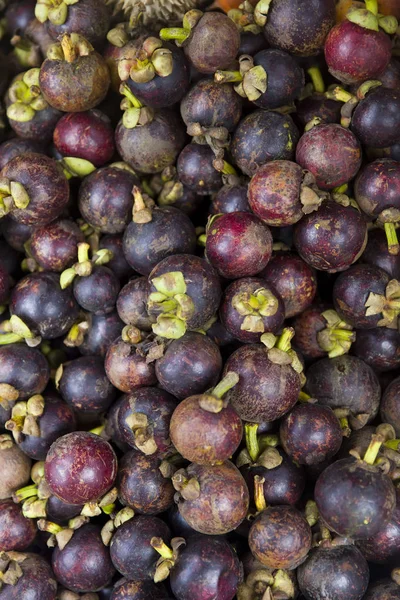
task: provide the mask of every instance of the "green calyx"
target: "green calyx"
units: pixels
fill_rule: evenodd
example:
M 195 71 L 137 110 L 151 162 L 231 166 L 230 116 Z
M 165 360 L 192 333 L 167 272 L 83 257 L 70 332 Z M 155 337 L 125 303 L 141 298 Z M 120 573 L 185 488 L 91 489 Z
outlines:
M 187 329 L 186 322 L 193 316 L 195 309 L 194 303 L 190 296 L 186 294 L 187 288 L 185 280 L 182 273 L 178 272 L 170 272 L 152 279 L 151 282 L 157 291 L 150 294 L 148 301 L 148 309 L 149 313 L 157 317 L 156 323 L 152 325 L 153 332 L 157 335 L 170 339 L 178 339 L 183 336 Z
M 27 208 L 30 202 L 30 198 L 26 190 L 22 184 L 16 181 L 11 181 L 5 177 L 0 177 L 0 218 L 6 215 L 11 211 L 17 209 L 23 209 Z
M 19 396 L 19 391 L 14 387 L 9 384 L 5 383 L 0 383 L 0 406 L 6 410 L 7 410 L 18 400 Z
M 47 20 L 56 25 L 63 25 L 68 17 L 68 6 L 78 3 L 80 0 L 37 0 L 35 8 L 35 15 L 38 21 L 44 24 Z
M 67 179 L 71 179 L 77 177 L 82 178 L 87 176 L 96 170 L 96 167 L 89 161 L 85 159 L 73 157 L 63 157 L 59 162 Z
M 214 78 L 215 83 L 236 83 L 234 89 L 241 97 L 246 98 L 251 101 L 256 101 L 267 89 L 267 74 L 264 68 L 259 65 L 254 67 L 252 56 L 244 55 L 239 58 L 239 71 L 216 71 Z
M 374 465 L 376 463 L 378 455 L 380 451 L 382 446 L 386 443 L 391 440 L 395 440 L 395 431 L 393 427 L 389 424 L 383 423 L 376 428 L 376 433 L 372 435 L 371 441 L 366 452 L 365 453 L 363 459 L 364 462 L 370 465 Z
M 248 292 L 239 293 L 234 296 L 232 300 L 232 306 L 240 315 L 244 317 L 241 327 L 242 330 L 257 333 L 265 333 L 265 327 L 263 317 L 270 317 L 276 314 L 279 307 L 279 301 L 270 290 L 263 288 L 259 288 L 252 293 Z
M 156 550 L 160 557 L 156 564 L 156 569 L 153 582 L 158 583 L 167 579 L 179 556 L 179 548 L 187 542 L 182 538 L 172 538 L 170 547 L 160 537 L 153 537 L 150 541 L 151 546 Z
M 133 222 L 139 224 L 143 224 L 151 222 L 153 217 L 152 210 L 155 205 L 154 201 L 146 194 L 142 194 L 140 190 L 137 186 L 134 186 L 132 191 L 134 202 L 133 204 L 132 217 Z
M 333 358 L 345 354 L 350 350 L 351 344 L 355 341 L 356 335 L 351 326 L 339 317 L 335 310 L 327 310 L 321 314 L 327 323 L 325 328 L 317 334 L 317 341 L 322 350 L 328 353 L 329 358 Z
M 0 345 L 6 345 L 12 343 L 24 341 L 31 347 L 35 347 L 41 343 L 41 339 L 39 336 L 35 336 L 33 332 L 29 328 L 17 315 L 12 315 L 8 321 L 2 323 L 2 327 L 5 332 L 0 334 Z
M 129 41 L 129 36 L 127 23 L 119 23 L 107 33 L 107 41 L 114 46 L 120 48 L 124 47 Z
M 289 572 L 281 569 L 275 570 L 261 565 L 259 568 L 256 568 L 249 573 L 244 582 L 239 585 L 237 593 L 237 600 L 253 600 L 257 599 L 276 600 L 280 599 L 289 600 L 294 600 L 298 594 L 295 584 L 295 579 Z
M 228 16 L 235 24 L 240 32 L 249 32 L 255 34 L 255 35 L 261 33 L 261 27 L 256 24 L 254 14 L 254 6 L 247 0 L 246 0 L 236 9 L 232 9 L 228 12 Z
M 62 37 L 60 42 L 50 46 L 47 53 L 47 57 L 49 60 L 64 61 L 72 63 L 82 56 L 89 56 L 94 50 L 93 46 L 82 36 L 80 34 L 74 33 L 69 34 L 65 33 Z
M 126 67 L 130 66 L 129 76 L 135 83 L 146 83 L 152 80 L 157 75 L 161 77 L 167 77 L 173 72 L 173 57 L 170 49 L 163 47 L 163 43 L 159 38 L 153 37 L 149 37 L 143 43 L 141 48 L 133 59 L 123 68 L 126 72 Z
M 354 9 L 347 12 L 346 18 L 351 22 L 361 27 L 366 29 L 375 31 L 379 31 L 379 25 L 377 16 L 368 10 L 366 9 Z
M 27 402 L 17 402 L 13 407 L 11 413 L 11 419 L 6 422 L 5 427 L 7 430 L 11 431 L 16 442 L 20 441 L 21 434 L 36 437 L 40 437 L 40 427 L 38 423 L 38 418 L 44 413 L 45 404 L 43 396 L 39 395 L 32 396 Z
M 125 507 L 119 511 L 115 514 L 111 514 L 111 519 L 105 523 L 101 531 L 101 537 L 103 542 L 105 546 L 109 546 L 114 533 L 116 529 L 129 520 L 133 518 L 135 514 L 133 509 L 129 507 Z
M 89 318 L 84 318 L 84 319 L 74 324 L 70 329 L 66 337 L 63 342 L 67 347 L 78 347 L 82 345 L 84 341 L 85 337 L 88 332 L 90 328 L 90 323 Z M 59 361 L 57 368 L 62 364 Z
M 60 287 L 63 289 L 71 285 L 76 276 L 84 277 L 92 275 L 93 267 L 96 265 L 100 265 L 107 264 L 113 257 L 112 251 L 105 249 L 98 250 L 93 254 L 91 260 L 89 257 L 89 251 L 91 247 L 88 243 L 78 243 L 78 262 L 71 267 L 62 272 L 60 278 Z
M 172 41 L 174 40 L 177 46 L 182 46 L 188 39 L 191 35 L 193 29 L 198 23 L 203 16 L 203 12 L 199 10 L 194 9 L 189 11 L 184 15 L 183 20 L 182 27 L 163 28 L 159 33 L 160 40 L 168 41 Z
M 143 126 L 151 123 L 154 117 L 154 112 L 151 108 L 143 106 L 142 104 L 131 91 L 129 87 L 126 83 L 122 83 L 119 90 L 124 97 L 119 107 L 124 111 L 122 119 L 123 124 L 128 130 L 139 126 Z
M 266 333 L 261 336 L 260 340 L 266 347 L 269 360 L 275 364 L 286 365 L 291 365 L 294 370 L 300 375 L 303 373 L 303 366 L 295 351 L 291 347 L 291 340 L 295 333 L 293 328 L 288 327 L 282 330 L 282 334 L 278 337 L 271 333 Z
M 42 54 L 38 45 L 26 37 L 16 34 L 11 38 L 10 42 L 13 47 L 12 53 L 17 59 L 20 65 L 25 68 L 40 67 L 42 60 Z
M 272 0 L 260 0 L 256 5 L 254 11 L 254 19 L 256 23 L 260 27 L 264 27 L 267 21 L 269 11 Z
M 68 521 L 68 526 L 64 527 L 43 518 L 37 521 L 37 526 L 40 531 L 44 531 L 51 534 L 51 535 L 47 542 L 48 547 L 53 547 L 58 546 L 60 550 L 63 550 L 73 536 L 75 531 L 90 521 L 87 517 L 79 516 Z
M 202 409 L 215 414 L 219 413 L 223 408 L 227 406 L 227 401 L 223 400 L 223 396 L 239 382 L 239 376 L 234 372 L 228 372 L 223 379 L 219 382 L 215 388 L 204 394 L 199 398 L 199 405 Z
M 388 327 L 390 328 L 397 329 L 398 317 L 400 313 L 400 283 L 396 280 L 392 279 L 386 286 L 385 295 L 382 295 L 371 292 L 370 293 L 365 304 L 366 310 L 365 314 L 367 317 L 382 314 L 382 318 L 378 322 L 378 326 Z
M 101 515 L 103 513 L 108 515 L 112 513 L 115 509 L 116 503 L 118 497 L 118 493 L 117 488 L 113 488 L 103 496 L 99 501 L 95 502 L 90 502 L 85 504 L 81 512 L 81 516 L 85 517 L 90 518 Z

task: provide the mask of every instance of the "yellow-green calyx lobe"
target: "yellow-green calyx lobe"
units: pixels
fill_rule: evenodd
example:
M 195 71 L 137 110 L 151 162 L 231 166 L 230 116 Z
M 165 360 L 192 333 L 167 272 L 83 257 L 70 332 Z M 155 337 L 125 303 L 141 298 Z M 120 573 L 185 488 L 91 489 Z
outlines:
M 263 288 L 259 288 L 252 293 L 248 292 L 239 293 L 234 296 L 232 300 L 232 305 L 239 314 L 244 317 L 241 327 L 242 330 L 257 333 L 265 333 L 265 327 L 263 317 L 270 317 L 276 314 L 279 307 L 279 301 L 270 290 Z
M 42 24 L 48 20 L 55 25 L 63 25 L 67 19 L 68 15 L 68 6 L 76 4 L 80 1 L 78 0 L 37 0 L 35 8 L 35 16 Z
M 157 315 L 157 322 L 151 326 L 154 333 L 168 339 L 178 339 L 185 334 L 187 327 L 186 322 L 191 318 L 194 313 L 195 307 L 193 301 L 190 296 L 186 294 L 187 290 L 186 282 L 181 272 L 176 271 L 167 273 L 151 280 L 152 284 L 157 291 L 150 294 L 148 302 L 148 309 L 153 315 Z
M 151 108 L 143 106 L 142 104 L 131 91 L 129 87 L 126 83 L 122 83 L 119 90 L 124 97 L 120 104 L 120 108 L 124 111 L 122 121 L 125 128 L 130 129 L 134 128 L 137 126 L 143 126 L 151 123 L 154 117 L 154 112 Z
M 7 109 L 7 117 L 15 121 L 22 122 L 32 121 L 37 111 L 40 111 L 48 107 L 48 104 L 42 96 L 39 85 L 39 68 L 33 68 L 20 75 L 11 85 L 8 92 L 11 103 Z
M 327 323 L 325 328 L 317 334 L 317 340 L 319 345 L 328 355 L 331 358 L 343 355 L 349 351 L 352 343 L 355 341 L 356 335 L 351 326 L 339 317 L 335 310 L 327 310 L 321 314 Z

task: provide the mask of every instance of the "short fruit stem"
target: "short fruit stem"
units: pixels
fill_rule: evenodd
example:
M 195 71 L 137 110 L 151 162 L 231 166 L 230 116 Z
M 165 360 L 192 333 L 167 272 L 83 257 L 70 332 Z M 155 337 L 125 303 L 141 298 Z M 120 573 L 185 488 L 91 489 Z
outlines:
M 254 481 L 254 500 L 257 511 L 259 513 L 263 511 L 267 508 L 264 492 L 264 487 L 265 479 L 255 474 Z
M 365 5 L 367 9 L 375 15 L 379 14 L 378 13 L 378 0 L 365 0 Z
M 150 542 L 151 546 L 159 553 L 162 558 L 168 559 L 172 559 L 174 555 L 173 551 L 162 539 L 162 538 L 157 537 L 153 537 Z
M 190 30 L 184 28 L 172 27 L 170 28 L 164 28 L 159 32 L 159 36 L 162 40 L 167 41 L 171 41 L 175 40 L 182 44 L 190 35 Z
M 384 223 L 384 228 L 387 239 L 389 253 L 392 255 L 398 255 L 400 248 L 398 241 L 397 234 L 394 223 Z
M 311 79 L 314 87 L 315 92 L 322 93 L 326 92 L 325 91 L 325 85 L 320 69 L 317 67 L 310 67 L 307 71 L 307 72 Z
M 245 423 L 245 434 L 246 446 L 250 457 L 253 462 L 257 462 L 256 461 L 260 453 L 260 450 L 257 435 L 258 427 L 258 423 Z
M 217 385 L 212 391 L 211 394 L 217 398 L 221 398 L 231 389 L 237 384 L 239 380 L 239 376 L 234 372 L 228 372 L 226 375 Z
M 293 328 L 285 328 L 283 331 L 276 344 L 276 348 L 277 348 L 285 352 L 287 352 L 291 347 L 291 340 L 294 336 L 294 332 Z
M 239 83 L 243 81 L 243 77 L 240 71 L 225 71 L 217 70 L 214 76 L 214 81 L 217 83 Z

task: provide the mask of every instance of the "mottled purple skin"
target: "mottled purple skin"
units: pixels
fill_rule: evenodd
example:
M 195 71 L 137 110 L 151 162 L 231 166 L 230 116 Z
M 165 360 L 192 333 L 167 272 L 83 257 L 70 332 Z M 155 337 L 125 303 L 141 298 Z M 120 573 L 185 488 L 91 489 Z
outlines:
M 351 545 L 333 547 L 320 547 L 312 549 L 306 560 L 299 568 L 297 573 L 300 590 L 310 600 L 361 600 L 368 586 L 369 578 L 369 570 L 367 562 L 359 550 Z
M 236 529 L 243 521 L 247 513 L 249 505 L 249 491 L 241 474 L 234 464 L 228 460 L 218 465 L 211 466 L 192 463 L 186 468 L 188 478 L 196 478 L 200 486 L 200 493 L 198 498 L 191 500 L 185 500 L 179 497 L 178 507 L 181 514 L 187 523 L 196 531 L 208 535 L 222 535 Z
M 155 364 L 157 378 L 161 386 L 180 400 L 196 394 L 200 394 L 216 385 L 222 368 L 222 359 L 218 346 L 208 337 L 196 332 L 188 332 L 178 340 L 172 340 L 165 350 L 163 357 L 157 360 Z
M 221 348 L 233 345 L 233 348 L 238 347 L 234 337 L 227 330 L 222 324 L 220 320 L 217 319 L 206 332 L 207 336 L 216 344 Z
M 124 442 L 119 426 L 118 421 L 119 410 L 125 398 L 125 395 L 123 395 L 115 401 L 111 406 L 105 418 L 105 434 L 111 441 L 114 444 L 125 453 L 131 449 L 129 445 Z
M 339 421 L 330 407 L 316 404 L 297 404 L 282 420 L 280 426 L 280 437 L 281 443 L 287 454 L 297 463 L 307 465 L 317 464 L 333 457 L 340 449 L 343 435 Z
M 132 269 L 126 260 L 123 251 L 123 237 L 122 232 L 118 234 L 110 234 L 102 236 L 100 240 L 100 248 L 105 249 L 109 249 L 113 255 L 112 259 L 107 264 L 108 268 L 112 270 L 118 279 L 122 280 L 130 277 L 134 274 Z
M 400 191 L 400 163 L 390 159 L 379 159 L 366 165 L 359 174 L 356 180 L 354 188 L 355 199 L 362 210 L 370 217 L 378 217 L 382 211 L 393 208 L 400 209 L 400 203 L 399 199 Z
M 259 341 L 261 334 L 269 332 L 277 334 L 282 327 L 285 317 L 285 310 L 282 298 L 277 291 L 274 285 L 268 283 L 266 279 L 249 277 L 236 280 L 226 288 L 220 307 L 219 313 L 221 321 L 224 326 L 239 342 L 255 344 Z M 254 332 L 241 329 L 246 316 L 241 315 L 238 310 L 234 307 L 233 302 L 236 295 L 244 293 L 252 294 L 261 288 L 270 292 L 276 298 L 277 302 L 276 312 L 272 315 L 268 316 L 262 316 L 262 320 L 264 328 L 264 332 L 256 331 Z
M 74 221 L 61 218 L 47 225 L 38 228 L 34 230 L 30 239 L 30 249 L 32 256 L 40 266 L 45 270 L 61 272 L 74 264 L 77 260 L 77 244 L 85 241 L 84 235 Z
M 114 146 L 114 132 L 108 117 L 99 110 L 89 110 L 91 111 L 76 113 L 69 113 L 63 116 L 58 122 L 54 130 L 53 137 L 53 141 L 56 148 L 63 156 L 71 157 L 75 157 L 87 160 L 98 168 L 111 160 L 115 151 Z
M 210 213 L 213 214 L 227 213 L 240 211 L 241 212 L 251 212 L 247 198 L 247 193 L 248 189 L 247 185 L 236 184 L 232 185 L 227 184 L 222 187 L 213 198 L 210 208 Z
M 317 125 L 304 133 L 297 144 L 296 155 L 296 162 L 304 169 L 310 171 L 315 178 L 317 186 L 324 190 L 331 190 L 348 182 L 357 174 L 361 165 L 361 150 L 360 143 L 352 132 L 335 123 Z
M 335 14 L 334 3 L 329 0 L 312 0 L 305 5 L 301 0 L 275 0 L 270 7 L 266 24 L 263 31 L 267 41 L 272 47 L 276 47 L 299 56 L 311 56 L 317 54 L 322 50 L 326 36 L 335 23 Z
M 0 145 L 0 169 L 3 169 L 8 162 L 14 158 L 19 155 L 27 152 L 32 153 L 41 153 L 43 150 L 43 144 L 38 140 L 29 140 L 22 138 L 17 137 L 11 139 L 4 142 Z
M 105 370 L 108 378 L 116 388 L 125 393 L 129 393 L 140 387 L 147 386 L 151 386 L 157 383 L 154 366 L 152 363 L 147 364 L 146 359 L 138 351 L 136 347 L 122 341 L 122 338 L 118 338 L 109 346 L 105 360 Z
M 400 367 L 400 333 L 396 330 L 384 327 L 379 327 L 374 329 L 364 330 L 358 330 L 356 334 L 356 339 L 352 346 L 352 352 L 361 359 L 378 372 L 386 372 L 391 371 Z
M 365 539 L 374 536 L 390 519 L 396 505 L 396 495 L 394 486 L 388 476 L 384 474 L 376 467 L 350 457 L 335 462 L 324 470 L 318 479 L 316 484 L 314 497 L 320 514 L 329 528 L 341 536 L 357 539 Z
M 264 565 L 273 569 L 294 569 L 304 561 L 311 547 L 311 529 L 306 520 L 298 510 L 291 506 L 278 506 L 266 508 L 254 521 L 249 531 L 249 544 L 252 554 Z
M 123 440 L 132 447 L 140 450 L 136 445 L 134 432 L 127 422 L 127 418 L 134 413 L 139 413 L 148 417 L 148 428 L 154 438 L 157 448 L 156 453 L 161 455 L 167 452 L 171 446 L 171 442 L 169 438 L 169 426 L 171 417 L 177 403 L 176 399 L 164 390 L 153 387 L 143 387 L 124 397 L 119 409 L 118 418 L 118 424 Z
M 358 264 L 353 266 L 338 277 L 335 282 L 333 290 L 333 302 L 336 310 L 343 319 L 358 329 L 369 329 L 376 328 L 379 322 L 383 317 L 381 313 L 374 315 L 366 316 L 367 308 L 365 305 L 369 297 L 370 293 L 373 293 L 385 296 L 386 287 L 390 279 L 389 275 L 381 269 L 372 265 Z
M 10 310 L 11 314 L 16 315 L 22 319 L 34 334 L 38 334 L 44 339 L 53 339 L 66 334 L 78 316 L 79 308 L 73 296 L 70 288 L 62 290 L 59 284 L 59 275 L 45 271 L 31 274 L 21 279 L 14 288 L 11 295 Z
M 225 214 L 214 219 L 208 226 L 205 253 L 207 258 L 221 276 L 227 279 L 234 279 L 255 275 L 265 268 L 272 255 L 272 236 L 268 226 L 256 216 L 247 212 L 235 212 Z
M 259 33 L 254 33 L 251 31 L 242 31 L 240 38 L 240 47 L 238 52 L 238 56 L 245 54 L 253 56 L 258 52 L 268 47 L 264 36 L 261 32 Z
M 103 315 L 93 315 L 91 321 L 90 327 L 88 332 L 85 336 L 82 345 L 78 347 L 82 355 L 89 356 L 100 356 L 104 358 L 108 349 L 112 342 L 120 336 L 124 325 L 116 311 Z
M 360 26 L 347 20 L 345 20 L 331 29 L 325 43 L 325 57 L 330 73 L 341 82 L 346 84 L 361 83 L 367 80 L 374 80 L 379 79 L 379 75 L 386 69 L 391 57 L 391 38 L 382 31 L 374 31 Z
M 281 50 L 273 49 L 264 49 L 254 55 L 254 65 L 262 67 L 267 75 L 267 89 L 254 102 L 255 105 L 264 109 L 274 109 L 290 105 L 299 97 L 305 83 L 304 71 L 296 60 L 289 54 Z
M 251 177 L 261 165 L 273 160 L 292 160 L 295 153 L 295 148 L 299 138 L 299 132 L 293 121 L 289 115 L 283 115 L 271 111 L 257 110 L 246 116 L 238 125 L 233 135 L 230 150 L 235 163 L 243 173 Z
M 378 148 L 385 148 L 397 144 L 400 140 L 400 92 L 396 90 L 391 90 L 382 86 L 372 90 L 357 106 L 354 111 L 352 117 L 351 126 L 352 130 L 362 144 Z
M 24 30 L 34 17 L 35 0 L 18 0 L 11 3 L 7 8 L 4 15 L 6 19 L 6 25 L 8 33 L 11 35 L 15 33 L 17 29 Z
M 173 165 L 187 140 L 186 131 L 182 121 L 177 114 L 168 109 L 163 109 L 157 112 L 150 124 L 129 129 L 124 126 L 121 120 L 118 125 L 115 134 L 116 147 L 123 160 L 129 164 L 135 171 L 148 174 L 158 173 L 168 166 Z
M 80 431 L 68 434 L 61 437 L 52 445 L 46 459 L 45 466 L 45 476 L 51 492 L 65 502 L 72 504 L 82 504 L 96 501 L 106 493 L 112 486 L 117 474 L 117 460 L 111 445 L 100 437 L 92 433 Z
M 124 506 L 128 506 L 134 509 L 135 513 L 150 515 L 157 515 L 167 510 L 173 503 L 175 491 L 172 484 L 171 479 L 163 476 L 160 470 L 160 460 L 156 455 L 149 456 L 135 450 L 130 450 L 121 459 L 118 473 L 117 484 L 119 499 Z
M 89 356 L 77 358 L 63 365 L 63 370 L 61 378 L 59 382 L 59 390 L 62 397 L 73 409 L 79 413 L 101 413 L 107 410 L 116 397 L 116 390 L 107 379 L 104 367 L 103 357 Z
M 186 322 L 188 329 L 194 329 L 199 328 L 212 318 L 218 309 L 221 298 L 221 286 L 219 278 L 212 266 L 204 259 L 195 256 L 182 254 L 168 257 L 162 260 L 152 271 L 149 276 L 149 293 L 155 292 L 156 290 L 152 283 L 152 279 L 167 273 L 178 271 L 182 273 L 185 280 L 187 289 L 186 294 L 193 300 L 195 308 L 194 313 Z
M 240 119 L 242 112 L 242 99 L 235 91 L 232 85 L 215 83 L 212 79 L 202 79 L 194 84 L 182 100 L 180 107 L 181 115 L 185 124 L 199 123 L 203 127 L 207 128 L 214 127 L 224 127 L 230 132 L 234 130 Z
M 274 253 L 266 268 L 260 274 L 266 281 L 274 286 L 284 303 L 285 314 L 286 318 L 291 318 L 300 314 L 309 307 L 314 299 L 317 289 L 317 282 L 316 275 L 313 269 L 296 254 L 284 251 Z
M 18 252 L 25 252 L 24 244 L 29 240 L 34 229 L 33 225 L 26 225 L 22 223 L 18 222 L 14 220 L 11 217 L 7 216 L 2 218 L 2 233 L 4 238 L 11 247 Z
M 170 428 L 171 441 L 176 449 L 185 459 L 198 464 L 214 464 L 222 462 L 231 458 L 241 442 L 243 433 L 243 428 L 241 420 L 237 413 L 229 404 L 216 414 L 202 408 L 199 403 L 203 396 L 197 395 L 185 399 L 176 407 L 171 419 Z
M 39 76 L 40 89 L 44 97 L 52 107 L 64 112 L 83 112 L 96 107 L 106 96 L 110 83 L 110 76 L 107 64 L 102 56 L 95 51 L 87 55 L 80 56 L 71 63 L 64 60 L 55 60 L 47 58 L 42 64 Z
M 307 215 L 296 225 L 294 232 L 294 244 L 302 259 L 316 269 L 329 272 L 338 272 L 346 269 L 361 256 L 367 242 L 367 222 L 361 213 L 352 207 L 345 207 L 333 201 L 325 201 L 318 210 Z
M 304 215 L 300 198 L 301 185 L 304 175 L 302 168 L 295 163 L 287 160 L 275 160 L 261 166 L 251 179 L 248 190 L 248 199 L 251 210 L 261 219 L 271 226 L 282 227 L 291 225 L 299 221 Z
M 351 415 L 364 414 L 369 415 L 368 422 L 372 421 L 378 413 L 381 391 L 378 379 L 372 369 L 359 358 L 347 355 L 343 355 L 332 359 L 326 358 L 320 360 L 309 367 L 306 374 L 307 381 L 305 390 L 314 398 L 318 399 L 319 403 L 333 409 L 340 408 L 349 408 Z
M 371 562 L 375 563 L 396 566 L 400 557 L 400 492 L 397 488 L 396 493 L 397 503 L 390 519 L 372 538 L 368 539 L 360 540 L 357 545 L 366 559 Z
M 400 65 L 399 61 L 395 58 L 391 58 L 388 65 L 383 73 L 380 74 L 379 79 L 384 87 L 391 89 L 400 90 Z
M 36 348 L 31 348 L 24 344 L 17 343 L 3 346 L 0 347 L 0 383 L 6 383 L 16 388 L 19 392 L 19 396 L 18 400 L 26 400 L 33 395 L 42 393 L 48 383 L 50 375 L 50 367 L 44 355 Z
M 21 122 L 13 119 L 8 119 L 10 126 L 18 137 L 34 141 L 39 140 L 43 143 L 49 143 L 52 139 L 54 129 L 62 114 L 62 112 L 50 106 L 48 106 L 42 110 L 35 112 L 34 116 L 30 120 Z M 7 93 L 5 100 L 6 108 L 12 103 Z M 35 149 L 27 150 L 36 152 Z M 23 77 L 17 77 L 17 80 Z
M 315 117 L 320 118 L 322 123 L 339 123 L 340 121 L 342 103 L 334 100 L 326 99 L 325 94 L 315 93 L 297 102 L 296 118 L 303 127 Z
M 398 377 L 389 384 L 384 393 L 382 398 L 380 410 L 381 410 L 381 418 L 384 423 L 388 423 L 394 427 L 396 432 L 396 436 L 400 437 L 400 378 Z
M 59 40 L 64 33 L 76 33 L 81 35 L 96 47 L 103 46 L 108 31 L 110 27 L 110 18 L 111 14 L 109 8 L 96 0 L 80 0 L 76 5 L 68 5 L 68 13 L 66 21 L 61 25 L 55 25 L 49 21 L 46 22 L 48 32 L 54 40 Z
M 240 34 L 238 29 L 234 23 L 225 14 L 218 12 L 209 12 L 204 14 L 193 29 L 188 40 L 184 45 L 184 50 L 187 57 L 195 69 L 201 73 L 208 74 L 213 74 L 218 69 L 225 69 L 229 68 L 236 57 L 240 46 Z
M 149 543 L 153 537 L 160 537 L 168 545 L 171 539 L 171 534 L 167 525 L 159 518 L 152 516 L 143 516 L 139 515 L 121 525 L 116 531 L 110 543 L 110 548 L 111 560 L 118 571 L 124 576 L 131 580 L 152 581 L 155 573 L 156 564 L 160 556 Z
M 236 372 L 239 376 L 239 381 L 234 388 L 227 393 L 226 397 L 231 403 L 242 419 L 251 422 L 273 421 L 279 418 L 293 407 L 297 400 L 300 390 L 300 378 L 291 365 L 280 365 L 272 363 L 268 357 L 266 347 L 260 344 L 243 346 L 234 352 L 228 359 L 225 366 L 224 374 L 230 371 Z
M 136 223 L 132 220 L 125 230 L 123 238 L 123 249 L 125 257 L 128 263 L 134 270 L 142 275 L 149 275 L 153 268 L 162 260 L 168 256 L 179 254 L 191 254 L 195 252 L 197 239 L 194 225 L 186 214 L 174 207 L 156 208 L 152 209 L 152 220 L 148 223 Z
M 173 63 L 172 72 L 166 76 L 159 76 L 156 72 L 154 78 L 147 82 L 136 82 L 129 78 L 127 82 L 131 91 L 141 101 L 143 105 L 156 109 L 170 107 L 180 102 L 184 95 L 187 91 L 190 84 L 190 69 L 189 64 L 182 50 L 172 43 L 164 42 L 163 47 L 171 51 Z
M 0 449 L 0 470 L 1 474 L 0 487 L 0 500 L 8 499 L 19 489 L 27 484 L 30 479 L 31 467 L 31 461 L 20 449 L 20 448 L 14 443 L 8 447 L 7 446 Z
M 37 530 L 34 519 L 28 519 L 22 515 L 21 505 L 14 503 L 11 499 L 0 502 L 0 551 L 8 552 L 11 551 L 22 551 L 29 547 L 33 542 L 36 536 Z
M 9 297 L 9 295 L 11 284 L 11 280 L 9 275 L 5 268 L 4 268 L 2 264 L 0 264 L 0 303 L 6 303 Z
M 236 553 L 226 540 L 222 539 L 196 535 L 190 537 L 181 551 L 179 558 L 170 575 L 170 584 L 174 596 L 180 600 L 209 600 L 213 598 L 220 600 L 233 600 L 242 577 L 241 565 Z
M 117 310 L 119 316 L 126 325 L 133 325 L 144 331 L 151 331 L 151 325 L 152 321 L 148 315 L 146 306 L 148 294 L 148 281 L 146 277 L 139 277 L 130 280 L 120 291 L 117 301 Z
M 28 206 L 23 209 L 12 209 L 11 214 L 13 219 L 26 225 L 42 226 L 51 222 L 63 212 L 69 202 L 69 184 L 59 164 L 54 160 L 42 154 L 30 153 L 24 153 L 13 158 L 1 171 L 1 176 L 23 185 L 30 198 Z
M 67 523 L 71 519 L 79 515 L 80 515 L 83 505 L 69 504 L 62 501 L 56 496 L 53 495 L 48 498 L 46 505 L 46 512 L 47 518 L 53 522 L 60 523 Z
M 138 581 L 140 580 L 130 581 L 126 579 L 122 579 L 116 582 L 109 600 L 167 600 L 166 592 L 165 588 L 155 584 L 150 581 Z
M 367 245 L 360 259 L 361 262 L 378 267 L 379 267 L 388 273 L 391 279 L 400 279 L 400 255 L 394 255 L 389 253 L 387 239 L 385 233 L 382 229 L 371 229 L 368 234 L 368 240 Z
M 221 174 L 214 168 L 213 163 L 215 156 L 209 145 L 201 145 L 192 143 L 185 146 L 179 155 L 177 162 L 177 169 L 178 177 L 183 185 L 200 195 L 207 195 L 218 191 L 222 185 L 222 181 Z
M 73 293 L 78 304 L 85 310 L 97 315 L 111 312 L 115 309 L 117 297 L 120 290 L 120 284 L 118 278 L 110 268 L 106 266 L 100 265 L 93 268 L 91 275 L 83 277 L 75 277 L 73 284 Z
M 247 483 L 250 494 L 251 504 L 254 505 L 254 477 L 257 475 L 265 479 L 263 486 L 264 495 L 267 505 L 295 505 L 299 501 L 303 494 L 306 483 L 305 473 L 303 467 L 295 464 L 287 454 L 280 448 L 276 448 L 282 459 L 282 463 L 271 470 L 259 465 L 251 465 L 240 469 Z
M 129 171 L 112 167 L 104 167 L 95 171 L 83 180 L 80 186 L 78 198 L 79 209 L 86 222 L 106 233 L 122 233 L 132 218 L 132 209 L 133 203 L 132 188 L 139 183 L 137 177 Z
M 36 419 L 40 430 L 40 436 L 27 435 L 23 433 L 19 433 L 17 439 L 17 443 L 21 450 L 28 456 L 34 460 L 45 460 L 51 445 L 60 437 L 66 434 L 70 433 L 76 429 L 76 419 L 74 414 L 68 405 L 63 402 L 56 394 L 52 393 L 52 395 L 44 395 L 45 405 L 43 414 Z
M 59 583 L 72 591 L 80 593 L 97 591 L 107 585 L 115 573 L 115 569 L 111 561 L 109 549 L 104 545 L 100 535 L 101 529 L 95 525 L 87 524 L 74 532 L 73 536 L 64 549 L 55 548 L 52 557 L 52 567 Z
M 400 597 L 400 590 L 399 585 L 390 579 L 385 579 L 374 583 L 372 583 L 363 599 L 366 600 L 398 600 Z
M 31 600 L 56 600 L 57 590 L 57 583 L 49 564 L 45 559 L 37 554 L 29 553 L 26 558 L 20 566 L 23 573 L 15 585 L 4 585 L 0 592 L 0 600 L 20 600 L 27 597 Z

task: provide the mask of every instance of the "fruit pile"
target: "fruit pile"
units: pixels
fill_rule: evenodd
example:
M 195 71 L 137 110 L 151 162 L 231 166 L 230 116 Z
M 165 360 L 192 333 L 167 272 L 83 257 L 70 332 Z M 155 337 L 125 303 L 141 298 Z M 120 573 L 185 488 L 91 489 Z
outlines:
M 400 223 L 400 14 L 397 0 L 252 0 L 211 2 L 207 0 L 0 0 L 0 600 L 400 600 L 400 246 L 397 233 Z

